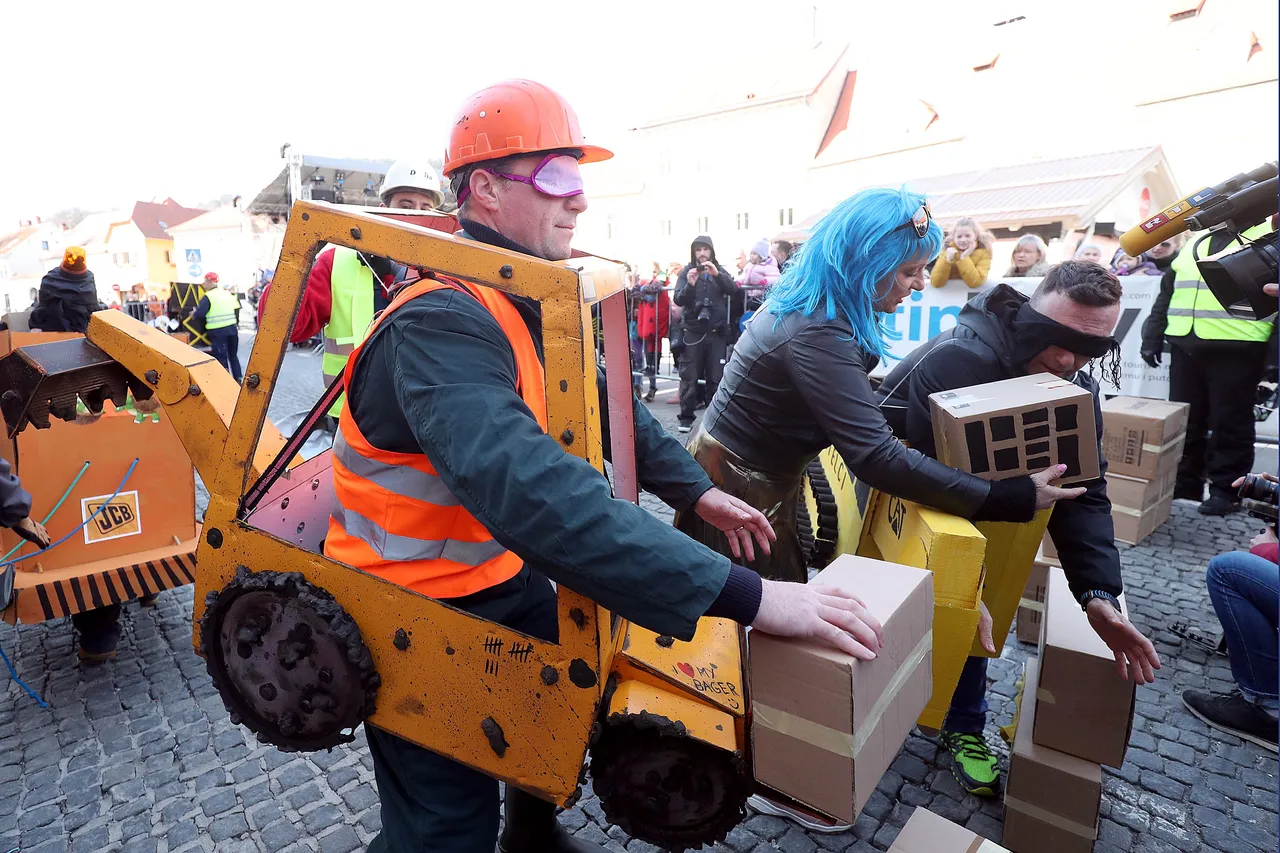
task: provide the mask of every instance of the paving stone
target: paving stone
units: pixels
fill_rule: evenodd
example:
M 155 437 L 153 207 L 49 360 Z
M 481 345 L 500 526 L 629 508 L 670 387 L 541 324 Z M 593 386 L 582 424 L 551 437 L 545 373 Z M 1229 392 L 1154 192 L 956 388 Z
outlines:
M 313 783 L 296 790 L 286 796 L 285 800 L 292 809 L 300 810 L 305 806 L 318 801 L 322 799 L 323 795 L 317 785 Z
M 308 834 L 313 837 L 318 837 L 325 830 L 342 822 L 342 814 L 336 807 L 330 804 L 322 804 L 303 815 L 303 824 Z
M 1103 843 L 1110 844 L 1121 850 L 1130 850 L 1134 835 L 1131 830 L 1109 819 L 1104 819 L 1099 822 L 1098 840 Z
M 775 842 L 778 849 L 783 853 L 813 853 L 818 849 L 816 843 L 809 838 L 799 829 L 793 828 L 782 838 Z
M 232 813 L 220 817 L 212 821 L 207 830 L 209 838 L 217 844 L 250 831 L 245 816 L 241 813 Z
M 900 831 L 901 827 L 886 823 L 877 832 L 874 837 L 872 842 L 875 846 L 886 850 L 892 845 Z
M 891 769 L 898 773 L 903 779 L 918 783 L 924 783 L 929 771 L 928 767 L 917 757 L 907 754 L 900 754 L 891 765 Z
M 1114 800 L 1111 805 L 1110 819 L 1125 827 L 1140 833 L 1146 833 L 1150 826 L 1150 816 L 1143 810 L 1134 805 Z
M 1154 772 L 1144 771 L 1141 776 L 1141 786 L 1146 790 L 1170 799 L 1180 801 L 1184 799 L 1187 792 L 1186 786 L 1167 777 Z
M 786 820 L 770 815 L 757 815 L 748 819 L 743 825 L 753 833 L 761 838 L 770 840 L 778 838 L 785 834 L 790 825 Z M 885 811 L 889 811 L 888 801 L 881 796 L 885 803 Z M 877 796 L 873 792 L 872 799 Z
M 989 840 L 997 843 L 1001 840 L 1003 832 L 1002 824 L 979 812 L 972 815 L 965 825 L 968 829 Z
M 258 839 L 269 853 L 275 853 L 290 845 L 294 844 L 299 840 L 300 836 L 297 829 L 287 820 L 277 820 L 258 833 Z
M 1158 753 L 1163 756 L 1187 764 L 1194 764 L 1197 754 L 1193 748 L 1184 744 L 1166 740 L 1159 743 Z
M 229 787 L 221 787 L 213 790 L 201 798 L 200 805 L 204 814 L 211 818 L 215 818 L 237 807 L 238 803 L 237 795 L 234 789 Z

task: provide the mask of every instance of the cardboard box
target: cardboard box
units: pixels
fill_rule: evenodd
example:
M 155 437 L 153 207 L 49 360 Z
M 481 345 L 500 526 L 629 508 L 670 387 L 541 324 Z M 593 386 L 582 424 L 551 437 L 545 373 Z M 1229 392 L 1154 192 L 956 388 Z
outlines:
M 751 703 L 754 779 L 837 821 L 851 824 L 896 756 L 930 698 L 933 603 L 932 575 L 929 571 L 843 554 L 811 581 L 854 590 L 883 626 L 884 645 L 875 661 L 861 661 L 817 643 L 785 639 L 755 631 L 748 632 L 748 667 Z
M 1033 565 L 1017 611 L 1016 636 L 1020 642 L 1039 643 L 1050 565 L 1038 556 Z
M 1036 715 L 1039 661 L 1033 658 L 1026 662 L 1016 733 L 1011 749 L 1009 771 L 1004 801 L 1005 809 L 1003 843 L 1014 853 L 1091 853 L 1097 834 L 1102 788 L 1101 767 L 1097 764 L 1038 745 L 1032 737 Z
M 1092 394 L 1069 381 L 1046 373 L 934 393 L 929 397 L 938 460 L 992 481 L 1034 473 L 1056 464 L 1068 465 L 1062 484 L 1097 479 L 1100 470 Z
M 889 853 L 1011 853 L 1007 848 L 986 839 L 923 808 L 916 808 L 889 849 Z
M 1174 492 L 1177 474 L 1176 470 L 1171 470 L 1160 478 L 1149 480 L 1113 474 L 1109 470 L 1106 476 L 1108 497 L 1113 505 L 1138 510 L 1144 510 L 1154 507 Z
M 1129 544 L 1138 544 L 1170 518 L 1173 495 L 1170 491 L 1158 504 L 1144 510 L 1138 510 L 1112 504 L 1112 515 L 1115 531 L 1114 536 L 1115 540 Z
M 1093 762 L 1119 768 L 1123 762 L 1133 722 L 1135 691 L 1133 683 L 1118 676 L 1112 652 L 1093 630 L 1085 613 L 1071 594 L 1065 574 L 1061 569 L 1050 568 L 1040 654 L 1039 685 L 1033 735 L 1036 744 Z M 1123 612 L 1128 615 L 1123 594 L 1120 601 Z
M 1110 473 L 1150 480 L 1159 480 L 1175 469 L 1182 453 L 1189 404 L 1122 396 L 1103 401 L 1103 450 Z

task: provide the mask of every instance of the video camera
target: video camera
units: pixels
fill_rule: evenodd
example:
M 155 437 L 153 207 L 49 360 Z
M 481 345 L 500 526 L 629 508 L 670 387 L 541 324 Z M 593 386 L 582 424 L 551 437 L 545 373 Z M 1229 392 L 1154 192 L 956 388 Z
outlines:
M 1251 473 L 1246 475 L 1244 481 L 1238 490 L 1238 495 L 1242 501 L 1242 505 L 1249 515 L 1275 528 L 1277 524 L 1278 509 L 1280 509 L 1280 484 L 1266 478 L 1261 475 Z
M 1211 189 L 1218 191 L 1201 201 L 1197 210 L 1185 218 L 1190 230 L 1210 232 L 1197 240 L 1196 247 L 1217 233 L 1226 232 L 1238 241 L 1241 248 L 1219 253 L 1196 262 L 1206 285 L 1229 314 L 1240 319 L 1261 320 L 1277 314 L 1278 298 L 1264 294 L 1262 285 L 1279 281 L 1280 251 L 1277 246 L 1277 233 L 1273 231 L 1251 242 L 1246 241 L 1240 234 L 1277 214 L 1280 209 L 1277 162 L 1269 162 L 1249 172 L 1238 175 Z

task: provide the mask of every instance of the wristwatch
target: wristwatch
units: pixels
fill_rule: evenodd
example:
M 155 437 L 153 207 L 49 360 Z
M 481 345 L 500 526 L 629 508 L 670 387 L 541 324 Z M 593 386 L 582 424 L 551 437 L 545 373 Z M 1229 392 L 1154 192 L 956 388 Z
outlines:
M 1118 599 L 1113 595 L 1105 591 L 1095 589 L 1087 591 L 1080 596 L 1079 602 L 1083 610 L 1086 609 L 1089 602 L 1093 599 L 1102 599 L 1111 605 L 1118 613 L 1122 612 Z

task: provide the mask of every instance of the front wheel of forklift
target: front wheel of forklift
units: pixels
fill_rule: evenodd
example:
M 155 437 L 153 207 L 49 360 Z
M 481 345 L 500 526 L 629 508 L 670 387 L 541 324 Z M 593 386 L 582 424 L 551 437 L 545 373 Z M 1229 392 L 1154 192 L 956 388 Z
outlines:
M 201 623 L 201 650 L 209 673 L 234 722 L 248 727 L 260 741 L 287 751 L 314 751 L 353 741 L 355 728 L 373 713 L 380 679 L 355 622 L 328 592 L 306 581 L 300 573 L 254 572 L 240 566 L 234 579 L 219 591 L 209 593 Z
M 719 842 L 744 818 L 748 787 L 742 756 L 689 737 L 681 723 L 643 712 L 635 715 L 612 715 L 591 748 L 591 782 L 607 820 L 632 836 L 666 850 L 679 851 Z

